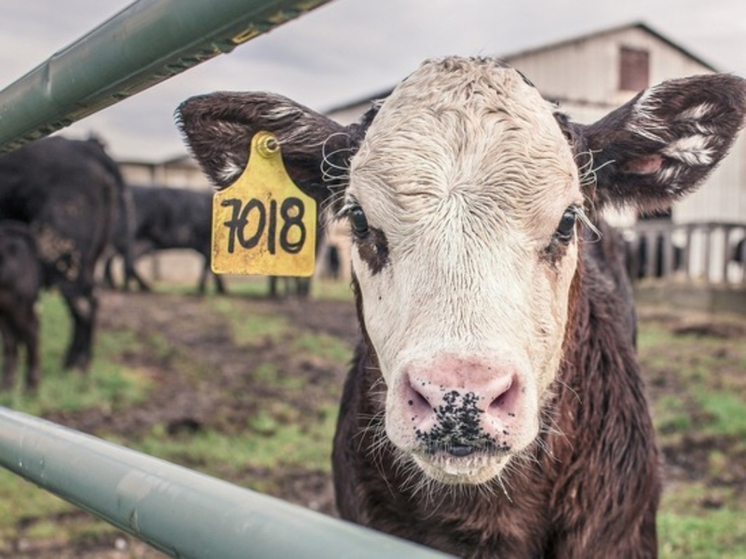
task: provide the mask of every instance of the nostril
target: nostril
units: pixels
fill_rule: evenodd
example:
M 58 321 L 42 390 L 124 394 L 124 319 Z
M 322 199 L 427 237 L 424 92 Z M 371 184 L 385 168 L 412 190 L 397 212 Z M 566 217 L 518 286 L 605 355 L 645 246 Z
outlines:
M 423 419 L 430 416 L 433 412 L 433 406 L 425 395 L 416 389 L 413 382 L 409 382 L 408 388 L 406 392 L 406 402 L 409 409 L 413 415 L 413 419 Z
M 505 409 L 511 405 L 512 397 L 514 390 L 514 380 L 512 376 L 504 381 L 500 387 L 493 394 L 493 399 L 489 406 L 491 410 Z
M 493 400 L 489 407 L 492 409 L 496 409 L 505 407 L 508 395 L 507 396 L 507 392 L 502 394 Z
M 411 389 L 409 396 L 408 405 L 412 407 L 420 408 L 424 407 L 429 408 L 431 407 L 429 402 L 423 395 L 413 388 Z

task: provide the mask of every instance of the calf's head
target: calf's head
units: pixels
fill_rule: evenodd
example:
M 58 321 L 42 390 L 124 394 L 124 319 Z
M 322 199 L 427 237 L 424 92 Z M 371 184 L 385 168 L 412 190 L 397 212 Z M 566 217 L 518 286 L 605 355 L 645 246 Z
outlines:
M 259 130 L 269 130 L 278 136 L 287 170 L 296 182 L 319 200 L 329 198 L 338 215 L 349 220 L 353 237 L 352 263 L 363 329 L 376 357 L 385 385 L 385 429 L 389 440 L 430 477 L 448 483 L 483 483 L 498 475 L 511 458 L 531 446 L 540 431 L 541 413 L 560 366 L 571 304 L 571 285 L 577 273 L 583 226 L 591 226 L 588 215 L 608 203 L 631 204 L 650 209 L 663 206 L 695 187 L 724 155 L 743 122 L 746 98 L 743 79 L 717 74 L 672 81 L 650 89 L 590 127 L 571 123 L 519 73 L 495 60 L 451 57 L 427 62 L 400 84 L 384 102 L 375 105 L 360 123 L 345 128 L 283 97 L 262 93 L 217 93 L 190 99 L 178 109 L 179 122 L 196 157 L 218 187 L 229 185 L 245 166 L 250 138 Z

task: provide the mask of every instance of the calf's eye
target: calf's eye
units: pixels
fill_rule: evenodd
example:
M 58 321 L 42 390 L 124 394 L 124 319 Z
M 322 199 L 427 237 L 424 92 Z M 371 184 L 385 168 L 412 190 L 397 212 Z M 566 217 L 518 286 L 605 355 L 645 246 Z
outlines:
M 369 232 L 369 226 L 364 211 L 358 206 L 357 206 L 350 209 L 349 213 L 349 217 L 354 235 L 359 238 L 363 238 L 367 236 Z
M 577 220 L 577 212 L 575 208 L 569 207 L 571 208 L 566 209 L 555 232 L 555 238 L 560 241 L 565 242 L 569 242 L 573 237 L 575 229 L 575 224 Z

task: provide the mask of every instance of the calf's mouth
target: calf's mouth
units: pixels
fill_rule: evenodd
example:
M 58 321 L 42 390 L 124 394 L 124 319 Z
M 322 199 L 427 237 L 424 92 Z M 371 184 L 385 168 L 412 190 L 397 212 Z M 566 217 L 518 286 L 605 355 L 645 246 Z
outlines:
M 437 481 L 447 484 L 470 485 L 477 485 L 489 482 L 499 474 L 512 456 L 508 449 L 495 446 L 454 445 L 436 450 L 415 451 L 411 454 L 414 461 L 427 476 Z

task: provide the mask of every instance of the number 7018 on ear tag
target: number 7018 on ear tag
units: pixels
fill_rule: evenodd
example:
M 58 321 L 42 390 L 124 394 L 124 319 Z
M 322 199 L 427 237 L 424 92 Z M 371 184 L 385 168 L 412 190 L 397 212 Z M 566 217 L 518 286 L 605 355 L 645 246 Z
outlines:
M 242 174 L 232 185 L 214 194 L 212 208 L 212 270 L 216 273 L 252 274 L 284 276 L 311 276 L 314 270 L 317 220 L 316 201 L 304 193 L 293 183 L 284 166 L 279 141 L 270 132 L 258 132 L 252 139 L 248 163 Z

